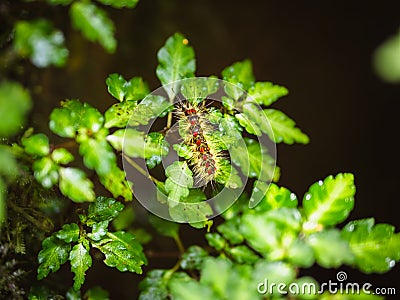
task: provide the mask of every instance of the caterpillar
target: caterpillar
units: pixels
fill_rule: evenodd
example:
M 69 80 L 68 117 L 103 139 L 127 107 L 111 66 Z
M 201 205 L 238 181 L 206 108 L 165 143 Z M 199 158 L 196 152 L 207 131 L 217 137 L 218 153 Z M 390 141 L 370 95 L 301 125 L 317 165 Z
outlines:
M 221 169 L 221 162 L 224 158 L 224 154 L 219 149 L 218 143 L 213 137 L 212 133 L 215 129 L 206 118 L 207 110 L 204 105 L 199 105 L 187 102 L 185 103 L 180 103 L 176 110 L 176 114 L 179 124 L 179 131 L 183 139 L 183 143 L 191 150 L 191 156 L 188 160 L 194 174 L 194 181 L 196 185 L 206 185 L 215 180 Z

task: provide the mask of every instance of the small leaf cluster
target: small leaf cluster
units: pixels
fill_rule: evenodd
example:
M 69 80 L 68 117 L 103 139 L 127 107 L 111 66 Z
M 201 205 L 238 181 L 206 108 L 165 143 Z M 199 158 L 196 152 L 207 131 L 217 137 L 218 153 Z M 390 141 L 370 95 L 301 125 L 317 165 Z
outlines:
M 75 291 L 80 289 L 85 280 L 86 272 L 92 265 L 92 258 L 90 254 L 90 248 L 96 248 L 105 255 L 104 263 L 108 266 L 115 268 L 122 272 L 128 271 L 142 274 L 142 265 L 147 264 L 147 260 L 142 250 L 142 247 L 133 234 L 122 231 L 110 232 L 108 229 L 110 222 L 117 217 L 124 207 L 124 205 L 112 198 L 98 197 L 95 202 L 91 203 L 88 208 L 87 214 L 79 214 L 79 223 L 74 223 L 64 224 L 60 230 L 43 240 L 42 245 L 42 250 L 38 253 L 38 260 L 39 264 L 37 277 L 39 280 L 48 276 L 50 272 L 55 272 L 65 263 L 69 260 L 71 267 L 71 271 L 75 274 L 73 287 Z
M 346 220 L 354 206 L 355 185 L 353 175 L 349 173 L 341 173 L 334 176 L 330 176 L 313 184 L 303 197 L 301 207 L 296 195 L 286 188 L 272 183 L 259 205 L 250 210 L 247 204 L 249 200 L 244 196 L 223 214 L 224 222 L 216 227 L 216 231 L 204 235 L 213 250 L 194 245 L 189 247 L 181 257 L 179 261 L 180 270 L 152 270 L 140 284 L 142 292 L 139 299 L 165 299 L 165 295 L 169 295 L 176 299 L 199 299 L 205 297 L 209 299 L 261 299 L 265 297 L 275 297 L 279 294 L 276 289 L 267 291 L 263 294 L 257 292 L 257 285 L 267 279 L 271 283 L 297 284 L 314 283 L 319 290 L 319 283 L 309 276 L 297 278 L 299 269 L 308 268 L 316 264 L 326 268 L 338 268 L 343 265 L 354 267 L 365 273 L 382 273 L 391 269 L 400 259 L 400 234 L 394 232 L 394 227 L 387 224 L 374 224 L 373 218 L 350 221 L 341 230 L 337 226 Z M 291 295 L 300 299 L 330 299 L 329 292 L 323 294 Z M 368 299 L 381 299 L 381 297 L 370 295 Z M 361 294 L 360 299 L 368 296 Z
M 65 38 L 63 32 L 55 28 L 50 20 L 42 18 L 31 20 L 18 20 L 14 26 L 15 30 L 15 38 L 13 46 L 16 53 L 23 57 L 29 58 L 32 63 L 39 68 L 48 67 L 52 65 L 58 67 L 65 66 L 69 52 L 65 45 Z M 108 16 L 105 9 L 100 6 L 110 6 L 116 8 L 134 8 L 139 0 L 97 0 L 98 4 L 93 1 L 57 0 L 46 0 L 47 3 L 52 6 L 68 6 L 72 25 L 76 30 L 80 31 L 86 39 L 93 42 L 98 42 L 108 53 L 114 53 L 117 46 L 117 42 L 115 38 L 115 26 L 112 20 Z
M 254 137 L 265 134 L 274 142 L 291 144 L 296 143 L 308 143 L 309 139 L 296 125 L 294 121 L 279 110 L 268 108 L 262 109 L 270 105 L 288 93 L 287 88 L 268 82 L 255 82 L 251 63 L 248 59 L 233 64 L 222 71 L 221 78 L 225 81 L 224 90 L 227 95 L 222 97 L 223 109 L 211 108 L 207 117 L 217 128 L 210 138 L 214 140 L 220 150 L 228 150 L 231 155 L 231 162 L 226 159 L 215 179 L 216 183 L 232 188 L 240 188 L 243 184 L 236 169 L 231 163 L 238 167 L 247 178 L 255 178 L 263 182 L 277 181 L 280 175 L 279 168 L 275 168 L 275 161 L 270 155 L 267 148 L 259 143 L 255 138 L 244 138 L 244 143 L 238 142 L 243 139 L 244 130 Z M 177 33 L 167 39 L 165 44 L 158 52 L 158 65 L 156 74 L 167 93 L 171 104 L 179 92 L 187 101 L 199 104 L 206 100 L 208 96 L 216 92 L 220 84 L 215 76 L 194 78 L 196 69 L 194 50 L 183 35 Z M 211 207 L 202 201 L 206 199 L 201 190 L 191 194 L 193 187 L 193 173 L 185 162 L 175 162 L 165 169 L 166 180 L 164 185 L 159 185 L 160 190 L 168 195 L 167 202 L 172 219 L 181 222 L 187 221 L 199 227 L 205 226 L 206 222 L 196 222 L 196 220 L 204 219 L 213 212 Z M 172 146 L 179 156 L 187 160 L 192 154 L 185 144 L 177 144 Z M 196 208 L 193 203 L 199 204 Z M 177 215 L 176 208 L 180 211 Z

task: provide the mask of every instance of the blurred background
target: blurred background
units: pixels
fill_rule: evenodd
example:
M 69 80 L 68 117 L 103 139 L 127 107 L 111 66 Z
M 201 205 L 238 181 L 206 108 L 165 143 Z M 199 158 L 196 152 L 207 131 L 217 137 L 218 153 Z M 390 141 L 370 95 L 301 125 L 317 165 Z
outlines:
M 197 75 L 219 75 L 223 68 L 236 61 L 247 58 L 252 61 L 257 81 L 270 81 L 288 88 L 290 94 L 273 105 L 294 119 L 300 128 L 311 137 L 310 145 L 278 146 L 278 165 L 283 169 L 279 184 L 289 188 L 301 197 L 312 183 L 329 175 L 344 172 L 354 172 L 357 189 L 355 207 L 348 220 L 374 216 L 378 223 L 391 223 L 400 229 L 399 204 L 400 161 L 396 140 L 399 135 L 400 84 L 386 82 L 375 73 L 373 62 L 375 50 L 391 36 L 397 34 L 400 24 L 399 1 L 299 1 L 279 0 L 257 1 L 227 1 L 141 0 L 134 10 L 106 8 L 116 25 L 118 48 L 115 54 L 109 55 L 99 46 L 87 41 L 71 27 L 67 8 L 51 7 L 35 3 L 29 4 L 35 8 L 30 14 L 50 17 L 66 36 L 70 57 L 66 68 L 37 69 L 29 63 L 23 75 L 27 83 L 36 87 L 35 106 L 30 122 L 40 130 L 46 132 L 49 112 L 64 98 L 76 98 L 90 103 L 104 112 L 114 101 L 107 91 L 105 80 L 110 73 L 118 72 L 126 78 L 142 76 L 149 84 L 152 91 L 160 86 L 155 74 L 157 62 L 156 53 L 168 36 L 178 31 L 184 34 L 195 49 L 197 62 Z M 99 284 L 111 291 L 112 299 L 125 298 L 136 294 L 139 276 L 110 271 L 100 263 L 89 271 L 86 285 Z M 399 294 L 398 267 L 386 274 L 367 276 L 349 268 L 340 268 L 348 273 L 348 282 L 369 282 L 374 286 L 396 287 Z M 319 281 L 335 280 L 337 271 L 313 268 L 303 273 L 312 275 Z M 183 227 L 182 234 L 186 243 L 204 243 L 204 233 L 194 234 L 192 229 L 188 234 Z M 152 260 L 149 268 L 173 266 L 174 259 L 161 258 Z M 168 241 L 160 240 L 157 247 L 168 247 Z M 73 276 L 66 270 L 66 276 Z

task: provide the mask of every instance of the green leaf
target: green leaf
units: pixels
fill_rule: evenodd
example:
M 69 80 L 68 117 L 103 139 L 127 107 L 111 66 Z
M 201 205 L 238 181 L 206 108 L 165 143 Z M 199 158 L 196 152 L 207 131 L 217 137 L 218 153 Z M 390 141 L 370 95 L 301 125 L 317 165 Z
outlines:
M 139 298 L 139 300 L 163 300 L 168 298 L 169 292 L 167 288 L 167 281 L 164 276 L 167 271 L 165 270 L 154 269 L 147 272 L 146 276 L 139 284 L 139 288 L 141 291 Z
M 134 8 L 137 4 L 139 0 L 97 0 L 101 3 L 106 4 L 104 5 L 109 5 L 115 8 L 121 8 L 125 7 L 130 8 Z
M 159 63 L 157 67 L 156 72 L 158 78 L 163 85 L 174 82 L 181 79 L 195 76 L 194 75 L 195 69 L 195 63 L 194 52 L 192 47 L 188 46 L 188 40 L 182 35 L 176 32 L 174 35 L 168 38 L 164 46 L 159 50 L 157 55 Z
M 124 205 L 114 199 L 105 197 L 97 197 L 96 201 L 90 204 L 88 210 L 88 218 L 96 222 L 106 221 L 110 221 L 114 219 L 123 209 Z
M 275 161 L 272 157 L 268 155 L 268 150 L 265 146 L 261 146 L 258 142 L 252 139 L 245 138 L 244 140 L 246 145 L 246 147 L 242 144 L 232 147 L 230 151 L 230 155 L 233 163 L 240 167 L 244 175 L 253 178 L 258 178 L 263 181 L 267 181 L 271 180 L 277 181 L 279 177 L 279 168 L 275 166 Z
M 235 116 L 239 123 L 248 133 L 253 134 L 257 136 L 261 136 L 263 132 L 268 132 L 268 121 L 258 106 L 257 106 L 252 103 L 245 103 L 243 106 L 243 112 L 235 115 Z
M 33 168 L 34 174 L 35 177 L 38 182 L 42 184 L 43 187 L 48 188 L 52 187 L 52 186 L 58 182 L 59 176 L 59 166 L 49 157 L 44 157 L 42 158 L 34 161 L 32 168 Z
M 103 175 L 108 174 L 116 163 L 116 157 L 110 145 L 106 139 L 100 139 L 88 138 L 80 141 L 79 153 L 83 156 L 83 160 L 86 167 L 90 169 L 94 169 L 98 175 Z
M 346 240 L 342 238 L 339 231 L 335 229 L 329 229 L 323 231 L 314 233 L 310 235 L 306 238 L 306 243 L 311 246 L 314 252 L 317 263 L 323 267 L 328 268 L 337 268 L 343 264 L 351 264 L 354 260 L 353 254 L 350 249 L 349 244 Z
M 149 221 L 150 223 L 157 232 L 162 235 L 165 236 L 173 238 L 178 238 L 178 234 L 179 230 L 180 227 L 178 223 L 172 222 L 158 217 L 154 215 L 150 215 L 149 217 Z
M 24 125 L 26 116 L 32 105 L 29 93 L 18 83 L 4 81 L 0 83 L 0 108 L 1 106 L 0 115 L 1 122 L 0 131 L 0 137 L 8 137 L 13 135 L 17 133 L 21 128 Z
M 375 51 L 373 58 L 373 64 L 376 72 L 378 76 L 380 76 L 382 80 L 392 83 L 396 83 L 400 82 L 400 58 L 398 54 L 400 50 L 400 34 L 398 31 L 396 34 L 391 36 L 384 41 Z
M 296 238 L 290 245 L 287 250 L 286 257 L 287 261 L 295 266 L 297 266 L 307 268 L 312 266 L 315 260 L 314 256 L 314 252 L 312 248 L 300 238 Z
M 163 117 L 169 112 L 167 111 L 172 111 L 173 107 L 163 96 L 157 95 L 153 95 L 149 94 L 146 98 L 142 100 L 132 113 L 132 115 L 128 123 L 131 126 L 147 125 L 153 117 Z
M 68 51 L 65 47 L 64 42 L 64 37 L 62 32 L 53 28 L 53 25 L 48 21 L 44 19 L 39 19 L 30 22 L 24 21 L 19 21 L 15 27 L 15 37 L 14 46 L 19 55 L 23 57 L 29 57 L 32 63 L 37 67 L 41 68 L 53 65 L 59 67 L 65 65 L 68 55 Z
M 136 240 L 134 235 L 121 231 L 113 233 L 108 233 L 107 236 L 109 238 L 109 242 L 97 246 L 100 251 L 104 253 L 106 257 L 104 261 L 106 265 L 112 267 L 116 267 L 119 271 L 123 272 L 127 271 L 136 273 L 141 275 L 142 271 L 141 267 L 143 264 L 147 264 L 147 260 L 142 251 L 142 247 Z
M 93 190 L 93 183 L 87 178 L 85 173 L 79 169 L 73 168 L 60 168 L 60 179 L 59 188 L 63 194 L 71 199 L 75 202 L 79 202 L 92 201 L 95 199 L 95 194 Z
M 234 219 L 228 220 L 223 223 L 217 227 L 218 232 L 219 232 L 232 244 L 239 244 L 243 242 L 244 238 L 242 234 L 240 233 L 239 228 L 240 224 L 240 220 L 241 219 L 238 218 Z
M 260 105 L 269 106 L 283 96 L 288 95 L 288 91 L 284 86 L 275 85 L 271 82 L 257 82 L 249 89 L 246 101 L 253 101 Z
M 309 231 L 315 231 L 320 225 L 329 226 L 337 224 L 345 220 L 348 216 L 354 205 L 354 196 L 355 192 L 354 177 L 352 173 L 339 173 L 335 178 L 332 176 L 328 176 L 324 181 L 320 181 L 312 185 L 304 196 L 303 203 L 304 212 L 306 217 L 306 221 L 303 225 L 304 230 Z
M 105 123 L 104 127 L 109 128 L 116 127 L 120 128 L 124 128 L 127 126 L 128 122 L 132 116 L 136 107 L 137 107 L 137 102 L 135 101 L 125 100 L 125 101 L 112 105 L 105 113 Z
M 283 142 L 287 144 L 292 144 L 296 142 L 298 143 L 307 144 L 309 140 L 308 136 L 295 126 L 295 122 L 287 116 L 282 112 L 278 110 L 272 109 L 265 109 L 263 111 L 271 126 L 272 132 L 268 126 L 268 130 L 264 133 L 267 133 L 271 140 L 277 143 Z
M 304 277 L 297 278 L 293 283 L 293 287 L 296 287 L 293 289 L 288 291 L 290 296 L 296 299 L 302 299 L 306 300 L 311 299 L 321 299 L 318 293 L 320 289 L 320 284 L 313 278 L 308 276 L 304 276 Z
M 224 80 L 237 85 L 246 90 L 250 88 L 254 83 L 254 77 L 252 68 L 252 64 L 250 60 L 247 59 L 242 61 L 233 63 L 232 65 L 225 68 L 222 72 L 222 76 Z
M 261 299 L 255 288 L 250 290 L 248 287 L 253 285 L 252 278 L 252 268 L 248 265 L 234 265 L 228 260 L 221 258 L 217 258 L 207 257 L 204 262 L 201 273 L 200 283 L 204 286 L 212 289 L 216 296 L 207 298 L 210 299 L 221 299 L 244 300 Z
M 226 251 L 237 263 L 242 264 L 252 264 L 256 262 L 261 258 L 256 254 L 248 247 L 244 245 L 238 245 L 240 246 L 230 247 L 226 248 Z
M 221 250 L 225 247 L 226 243 L 226 241 L 220 234 L 216 233 L 206 233 L 205 237 L 206 237 L 207 240 L 209 245 L 217 250 Z
M 49 126 L 52 131 L 62 137 L 68 137 L 70 138 L 75 137 L 78 131 L 84 136 L 88 133 L 92 134 L 98 132 L 102 127 L 104 120 L 103 116 L 97 109 L 86 103 L 82 103 L 77 100 L 68 100 L 63 102 L 62 103 L 62 107 L 53 110 L 50 116 Z
M 13 153 L 12 152 L 12 148 L 8 146 L 2 145 L 0 145 L 0 165 L 2 166 L 0 169 L 0 175 L 2 175 L 11 180 L 11 181 L 15 179 L 18 174 L 18 165 L 15 157 Z
M 175 203 L 169 201 L 169 211 L 171 218 L 175 221 L 180 223 L 187 222 L 193 227 L 198 228 L 202 228 L 209 225 L 209 221 L 207 219 L 208 216 L 212 215 L 212 209 L 210 205 L 205 201 L 206 197 L 203 192 L 198 189 L 191 189 L 188 196 Z
M 279 229 L 275 223 L 267 219 L 265 215 L 256 215 L 246 214 L 241 218 L 240 232 L 245 238 L 247 242 L 252 248 L 267 257 L 269 251 L 280 248 L 280 241 L 281 233 Z
M 92 259 L 87 248 L 81 243 L 77 243 L 72 249 L 69 255 L 69 259 L 71 263 L 71 271 L 75 274 L 74 279 L 74 283 L 73 287 L 75 290 L 79 290 L 84 282 L 85 281 L 86 271 L 91 267 L 92 263 Z
M 193 78 L 186 79 L 182 81 L 181 92 L 185 99 L 192 103 L 199 103 L 203 101 L 206 97 L 214 93 L 218 90 L 219 84 L 218 78 L 214 77 L 197 77 Z
M 114 73 L 106 79 L 106 83 L 108 87 L 108 91 L 110 94 L 121 102 L 127 100 L 135 101 L 140 100 L 146 97 L 150 93 L 149 89 L 147 85 L 143 80 L 143 79 L 139 77 L 135 77 L 127 81 L 122 77 L 124 76 Z
M 105 174 L 99 175 L 99 179 L 106 189 L 110 191 L 115 198 L 119 197 L 119 196 L 123 197 L 125 201 L 129 201 L 133 199 L 131 185 L 133 185 L 132 183 L 126 180 L 125 176 L 125 172 L 120 169 L 115 163 L 109 172 Z
M 202 285 L 198 282 L 192 279 L 186 280 L 172 279 L 169 284 L 171 292 L 174 300 L 195 300 L 214 299 L 218 299 L 208 286 Z
M 99 241 L 100 240 L 106 235 L 108 231 L 109 221 L 100 221 L 102 222 L 97 222 L 92 224 L 88 224 L 92 226 L 92 232 L 87 234 L 89 235 L 88 236 L 95 241 Z
M 39 157 L 48 155 L 50 150 L 48 137 L 44 134 L 36 134 L 26 138 L 22 138 L 22 144 L 25 148 L 25 151 L 29 154 L 35 156 L 39 156 Z
M 84 299 L 91 300 L 108 300 L 110 299 L 109 294 L 109 292 L 105 290 L 98 286 L 96 286 L 86 291 L 86 292 L 84 295 Z
M 180 263 L 181 268 L 185 270 L 200 270 L 201 267 L 204 259 L 209 254 L 204 249 L 198 246 L 194 245 L 187 248 L 185 252 L 182 256 Z
M 67 164 L 73 161 L 74 160 L 74 156 L 66 149 L 64 148 L 58 148 L 52 151 L 54 152 L 51 153 L 51 157 L 54 162 L 58 164 Z
M 68 254 L 71 248 L 70 244 L 65 243 L 65 242 L 58 239 L 54 236 L 51 236 L 43 240 L 42 245 L 42 249 L 38 255 L 38 263 L 39 263 L 37 279 L 40 280 L 48 276 L 49 273 L 57 271 L 60 267 L 60 266 L 66 262 L 68 258 Z
M 378 224 L 374 225 L 374 219 L 372 218 L 349 222 L 342 230 L 342 236 L 349 242 L 351 250 L 355 256 L 355 265 L 362 271 L 366 273 L 382 273 L 387 271 L 394 267 L 395 263 L 400 260 L 400 234 L 394 234 L 395 227 L 387 224 Z
M 254 186 L 252 197 L 249 202 L 253 202 L 252 198 L 262 198 L 262 201 L 255 207 L 255 211 L 267 211 L 283 207 L 294 208 L 298 206 L 298 201 L 296 195 L 286 188 L 284 187 L 280 187 L 273 183 L 268 184 L 268 183 L 257 181 Z
M 55 235 L 58 239 L 62 240 L 67 243 L 75 242 L 78 241 L 80 232 L 78 225 L 76 223 L 73 223 L 69 224 L 64 224 L 62 228 L 62 229 L 55 233 Z
M 104 11 L 98 7 L 93 4 L 85 2 L 74 2 L 72 5 L 70 10 L 71 20 L 74 27 L 82 32 L 82 33 L 88 40 L 93 41 L 98 41 L 104 48 L 107 52 L 112 53 L 115 51 L 117 43 L 114 37 L 114 26 L 113 22 L 109 19 Z
M 271 286 L 269 290 L 266 294 L 270 296 L 274 294 L 280 295 L 277 289 L 277 285 L 281 283 L 286 285 L 286 286 L 290 284 L 295 279 L 296 275 L 295 271 L 292 266 L 286 263 L 282 262 L 272 262 L 264 260 L 259 260 L 255 265 L 253 273 L 253 282 L 261 283 L 265 283 L 266 278 L 269 283 L 276 283 L 276 286 Z M 272 293 L 270 292 L 272 289 Z
M 118 215 L 112 222 L 113 226 L 117 231 L 126 230 L 131 227 L 135 219 L 135 211 L 132 205 L 127 205 Z
M 175 162 L 166 168 L 165 171 L 167 178 L 165 182 L 165 189 L 168 194 L 169 205 L 175 206 L 179 203 L 181 199 L 187 197 L 189 194 L 189 190 L 193 185 L 193 180 L 192 173 L 188 167 L 186 162 L 175 161 Z

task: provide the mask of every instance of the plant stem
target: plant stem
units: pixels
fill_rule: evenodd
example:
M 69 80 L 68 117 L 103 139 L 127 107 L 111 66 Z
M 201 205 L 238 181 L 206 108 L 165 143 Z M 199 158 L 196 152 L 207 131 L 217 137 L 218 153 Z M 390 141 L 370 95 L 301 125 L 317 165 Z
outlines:
M 181 240 L 179 236 L 180 235 L 176 235 L 174 238 L 175 241 L 178 247 L 179 251 L 181 254 L 185 252 L 185 249 Z
M 169 112 L 167 118 L 167 124 L 166 128 L 168 129 L 171 128 L 172 122 L 172 112 Z
M 147 172 L 140 166 L 129 157 L 127 155 L 123 154 L 123 157 L 127 160 L 129 164 L 133 167 L 140 173 L 144 176 L 151 180 L 155 183 L 159 183 L 161 182 L 152 176 Z

